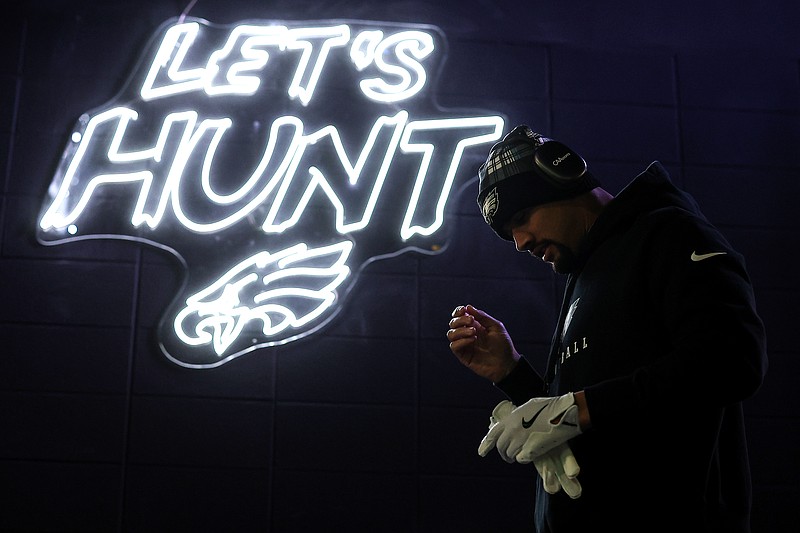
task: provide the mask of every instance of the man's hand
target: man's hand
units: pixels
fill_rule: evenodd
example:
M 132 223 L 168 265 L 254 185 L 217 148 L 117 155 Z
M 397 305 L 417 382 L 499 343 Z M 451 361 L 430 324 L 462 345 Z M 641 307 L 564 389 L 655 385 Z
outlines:
M 580 468 L 568 444 L 564 443 L 556 447 L 533 460 L 534 465 L 538 473 L 542 478 L 545 491 L 551 494 L 555 494 L 563 488 L 566 494 L 574 499 L 580 497 L 582 488 L 577 478 Z M 506 400 L 498 404 L 493 411 L 490 420 L 489 431 L 516 408 L 512 403 Z
M 480 444 L 478 452 L 484 457 L 492 448 L 496 447 L 501 457 L 508 462 L 528 463 L 547 452 L 581 433 L 581 429 L 578 423 L 578 407 L 575 402 L 573 393 L 558 397 L 533 398 L 521 406 L 513 409 L 510 413 L 505 413 L 506 407 L 502 408 L 504 416 L 493 425 Z
M 447 334 L 451 350 L 462 363 L 478 375 L 497 383 L 509 374 L 520 358 L 503 324 L 486 313 L 470 305 L 458 307 L 453 311 Z

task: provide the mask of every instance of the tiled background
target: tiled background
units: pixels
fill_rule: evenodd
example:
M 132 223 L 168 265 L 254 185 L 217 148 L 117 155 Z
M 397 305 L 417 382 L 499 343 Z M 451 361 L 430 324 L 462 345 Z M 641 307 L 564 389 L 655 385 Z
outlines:
M 214 370 L 189 370 L 169 362 L 152 342 L 159 316 L 180 283 L 181 270 L 167 253 L 131 242 L 92 240 L 45 248 L 34 240 L 36 217 L 70 128 L 81 113 L 106 103 L 119 91 L 140 49 L 163 22 L 189 8 L 189 15 L 222 24 L 252 19 L 298 20 L 353 19 L 433 24 L 444 30 L 449 50 L 437 97 L 444 108 L 481 108 L 503 113 L 512 124 L 527 122 L 578 149 L 613 194 L 653 160 L 659 159 L 746 257 L 768 333 L 771 370 L 761 391 L 746 405 L 754 482 L 753 529 L 759 533 L 796 532 L 796 507 L 800 497 L 800 405 L 794 388 L 800 380 L 796 299 L 800 294 L 796 263 L 800 227 L 795 207 L 800 191 L 800 9 L 793 2 L 615 2 L 521 2 L 477 0 L 407 1 L 277 1 L 39 0 L 5 6 L 0 35 L 0 167 L 3 171 L 0 229 L 0 531 L 402 531 L 530 531 L 533 494 L 530 470 L 475 453 L 491 408 L 503 397 L 489 385 L 462 368 L 450 354 L 444 335 L 451 309 L 472 302 L 503 319 L 521 350 L 542 366 L 562 281 L 488 232 L 474 206 L 475 181 L 449 204 L 450 243 L 436 256 L 409 254 L 368 265 L 333 326 L 303 342 L 255 352 Z M 482 152 L 464 164 L 470 174 L 483 158 Z

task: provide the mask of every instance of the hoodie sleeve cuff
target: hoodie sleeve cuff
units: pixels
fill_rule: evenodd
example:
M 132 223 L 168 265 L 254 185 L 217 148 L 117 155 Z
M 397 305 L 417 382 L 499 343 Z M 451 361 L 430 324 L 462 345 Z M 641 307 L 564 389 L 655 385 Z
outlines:
M 543 380 L 524 357 L 521 357 L 512 371 L 504 378 L 494 385 L 499 389 L 517 406 L 526 402 L 531 398 L 543 395 Z
M 635 387 L 629 378 L 619 378 L 599 383 L 585 388 L 584 392 L 591 419 L 592 427 L 613 428 L 618 425 L 629 423 L 631 416 L 637 416 L 642 414 L 641 403 L 638 399 Z

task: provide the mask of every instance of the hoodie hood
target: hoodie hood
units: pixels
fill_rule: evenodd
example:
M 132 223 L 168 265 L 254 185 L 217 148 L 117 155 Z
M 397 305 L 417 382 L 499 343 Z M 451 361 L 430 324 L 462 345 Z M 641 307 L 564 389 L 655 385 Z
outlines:
M 660 162 L 656 161 L 651 164 L 618 194 L 608 205 L 595 222 L 589 233 L 581 256 L 586 259 L 595 248 L 612 235 L 627 228 L 639 217 L 665 209 L 680 209 L 704 218 L 695 200 L 688 194 L 676 188 L 671 181 L 668 173 Z

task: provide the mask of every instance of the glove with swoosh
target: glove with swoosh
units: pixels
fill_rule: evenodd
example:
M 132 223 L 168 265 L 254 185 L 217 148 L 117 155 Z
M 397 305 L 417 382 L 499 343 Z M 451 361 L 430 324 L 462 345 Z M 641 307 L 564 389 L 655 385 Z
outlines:
M 564 492 L 573 500 L 581 496 L 582 488 L 577 478 L 580 468 L 568 444 L 563 443 L 533 460 L 534 466 L 542 479 L 544 490 L 550 494 L 554 494 L 563 488 Z M 490 418 L 490 430 L 501 420 L 511 413 L 516 408 L 513 404 L 506 400 L 496 406 Z
M 528 463 L 559 445 L 580 434 L 581 430 L 578 423 L 578 409 L 572 392 L 562 396 L 534 398 L 501 417 L 489 430 L 479 446 L 478 453 L 483 457 L 495 446 L 501 457 L 507 462 Z

